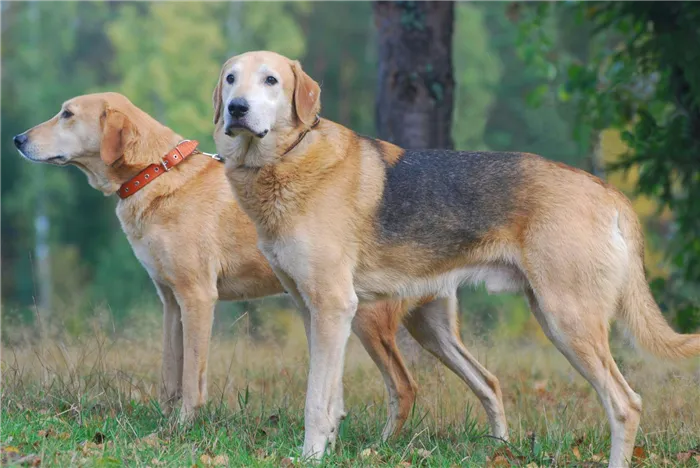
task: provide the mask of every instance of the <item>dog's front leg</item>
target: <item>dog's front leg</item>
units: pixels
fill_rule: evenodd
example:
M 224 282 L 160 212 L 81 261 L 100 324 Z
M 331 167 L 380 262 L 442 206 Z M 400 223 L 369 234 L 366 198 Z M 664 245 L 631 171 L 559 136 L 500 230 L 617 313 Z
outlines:
M 312 352 L 311 344 L 312 342 L 312 315 L 307 303 L 302 294 L 297 287 L 293 279 L 281 269 L 273 266 L 274 271 L 284 288 L 290 295 L 294 301 L 304 322 L 305 329 L 310 355 Z M 330 420 L 335 424 L 328 437 L 328 443 L 332 449 L 335 445 L 339 424 L 345 416 L 343 398 L 342 375 L 342 371 L 337 373 L 335 381 L 330 390 L 331 395 L 331 400 L 328 411 Z
M 303 457 L 321 458 L 328 443 L 334 444 L 337 435 L 338 427 L 343 415 L 342 379 L 346 344 L 350 334 L 352 321 L 357 309 L 358 299 L 352 286 L 351 273 L 325 276 L 322 280 L 314 282 L 313 288 L 299 288 L 310 310 L 309 342 L 310 356 L 310 367 L 308 379 L 305 413 L 305 433 Z
M 310 258 L 310 245 L 304 242 L 280 243 L 262 241 L 259 245 L 282 284 L 294 299 L 303 315 L 310 354 L 310 368 L 308 378 L 305 412 L 305 436 L 302 454 L 304 458 L 321 459 L 328 443 L 334 444 L 343 414 L 342 380 L 345 350 L 358 304 L 358 298 L 354 290 L 351 263 L 347 260 L 353 256 L 337 251 L 337 244 L 330 244 L 325 250 L 316 243 L 316 252 L 323 258 L 316 261 Z
M 295 283 L 293 279 L 288 275 L 281 268 L 277 267 L 274 263 L 270 262 L 272 269 L 287 293 L 288 293 L 294 302 L 303 320 L 305 328 L 305 332 L 307 337 L 307 344 L 310 348 L 310 342 L 308 342 L 310 335 L 311 315 L 306 303 Z
M 155 282 L 156 288 L 163 305 L 163 319 L 162 362 L 160 397 L 161 404 L 165 414 L 169 414 L 181 396 L 182 392 L 183 352 L 183 332 L 180 307 L 171 289 L 165 285 Z
M 205 403 L 207 398 L 207 370 L 209 347 L 212 328 L 214 308 L 217 300 L 215 282 L 212 287 L 196 286 L 176 290 L 175 295 L 181 309 L 184 350 L 182 385 L 182 407 L 180 415 L 180 421 L 185 422 L 193 418 L 197 409 Z

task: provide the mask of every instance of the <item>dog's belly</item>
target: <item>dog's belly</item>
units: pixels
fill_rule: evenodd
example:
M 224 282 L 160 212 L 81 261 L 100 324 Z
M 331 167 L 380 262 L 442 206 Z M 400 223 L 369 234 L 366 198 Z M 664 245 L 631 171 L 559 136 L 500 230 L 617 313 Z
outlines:
M 468 266 L 432 276 L 410 276 L 404 272 L 389 269 L 360 273 L 355 276 L 355 288 L 359 298 L 363 300 L 375 300 L 388 297 L 421 297 L 434 295 L 440 297 L 450 297 L 458 287 L 464 285 L 477 285 L 484 284 L 489 293 L 514 292 L 520 292 L 526 283 L 526 279 L 522 273 L 515 265 L 499 264 Z
M 239 249 L 239 255 L 226 257 L 211 251 L 212 258 L 222 258 L 221 270 L 216 278 L 216 287 L 219 300 L 229 301 L 250 300 L 284 293 L 284 290 L 276 277 L 263 258 L 258 255 L 246 255 Z M 154 241 L 149 237 L 138 237 L 133 236 L 127 236 L 135 255 L 152 280 L 162 285 L 176 289 L 178 282 L 178 272 L 186 270 L 186 264 L 192 272 L 202 267 L 193 267 L 184 263 L 182 251 L 177 245 L 165 245 L 161 242 Z
M 285 292 L 274 273 L 270 271 L 268 275 L 223 275 L 218 278 L 217 285 L 219 300 L 228 301 L 250 300 L 255 299 L 282 294 Z

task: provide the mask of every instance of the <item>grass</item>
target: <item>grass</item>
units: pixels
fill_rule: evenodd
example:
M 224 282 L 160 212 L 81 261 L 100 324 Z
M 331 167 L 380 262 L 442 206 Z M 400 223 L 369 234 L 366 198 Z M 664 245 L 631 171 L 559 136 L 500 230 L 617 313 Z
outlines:
M 2 415 L 0 434 L 3 462 L 52 466 L 292 466 L 291 457 L 298 457 L 303 440 L 303 408 L 307 361 L 303 332 L 295 327 L 283 339 L 254 342 L 243 333 L 238 336 L 219 334 L 212 343 L 209 374 L 209 402 L 192 425 L 183 428 L 176 425 L 176 417 L 164 417 L 157 402 L 161 339 L 157 330 L 109 337 L 98 329 L 86 339 L 4 346 L 2 358 Z M 397 438 L 386 443 L 378 442 L 385 416 L 385 392 L 379 373 L 354 338 L 349 345 L 345 376 L 346 417 L 336 449 L 323 460 L 324 466 L 603 466 L 609 451 L 609 432 L 605 415 L 592 389 L 550 345 L 535 341 L 493 340 L 498 344 L 488 347 L 473 340 L 465 340 L 478 359 L 500 378 L 510 429 L 510 444 L 488 437 L 485 414 L 477 399 L 460 381 L 430 356 L 422 356 L 410 366 L 419 385 L 419 396 L 409 422 Z M 700 466 L 700 441 L 700 371 L 697 361 L 670 365 L 620 347 L 615 355 L 630 383 L 645 400 L 635 463 L 640 466 Z

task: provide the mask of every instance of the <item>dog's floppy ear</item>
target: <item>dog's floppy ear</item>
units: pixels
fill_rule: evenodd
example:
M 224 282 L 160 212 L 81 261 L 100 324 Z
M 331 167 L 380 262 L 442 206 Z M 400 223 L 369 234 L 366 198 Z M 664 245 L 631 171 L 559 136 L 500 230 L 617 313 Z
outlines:
M 223 103 L 223 99 L 222 92 L 224 76 L 226 71 L 229 67 L 239 56 L 235 56 L 228 59 L 223 65 L 221 69 L 216 86 L 213 92 L 212 99 L 213 107 L 214 109 L 213 122 L 216 126 L 221 119 L 221 114 Z
M 223 68 L 219 76 L 217 84 L 213 92 L 212 99 L 214 109 L 213 122 L 216 126 L 221 118 L 221 113 L 222 101 L 221 90 L 222 84 Z
M 311 126 L 320 110 L 320 86 L 307 74 L 302 69 L 301 64 L 297 61 L 292 62 L 292 68 L 295 78 L 294 101 L 294 109 L 300 121 L 306 126 Z
M 106 108 L 101 117 L 102 131 L 102 136 L 100 152 L 101 158 L 107 166 L 111 166 L 124 155 L 125 152 L 132 136 L 132 124 L 125 114 L 109 107 Z

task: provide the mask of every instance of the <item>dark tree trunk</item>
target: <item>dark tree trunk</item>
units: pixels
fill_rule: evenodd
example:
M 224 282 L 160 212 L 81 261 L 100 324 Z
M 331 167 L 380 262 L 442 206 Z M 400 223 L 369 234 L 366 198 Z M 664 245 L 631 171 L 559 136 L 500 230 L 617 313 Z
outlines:
M 452 148 L 451 130 L 453 107 L 454 82 L 452 60 L 452 45 L 454 14 L 454 4 L 450 2 L 379 1 L 374 3 L 375 22 L 378 30 L 379 60 L 379 74 L 376 107 L 376 119 L 379 137 L 407 148 Z
M 379 61 L 378 85 L 376 103 L 376 122 L 379 138 L 389 141 L 405 148 L 453 148 L 451 133 L 454 92 L 454 81 L 452 59 L 452 45 L 454 14 L 454 4 L 450 2 L 379 1 L 374 3 L 375 23 L 378 31 Z M 410 364 L 418 364 L 422 351 L 403 325 L 398 330 L 397 342 L 404 356 Z

